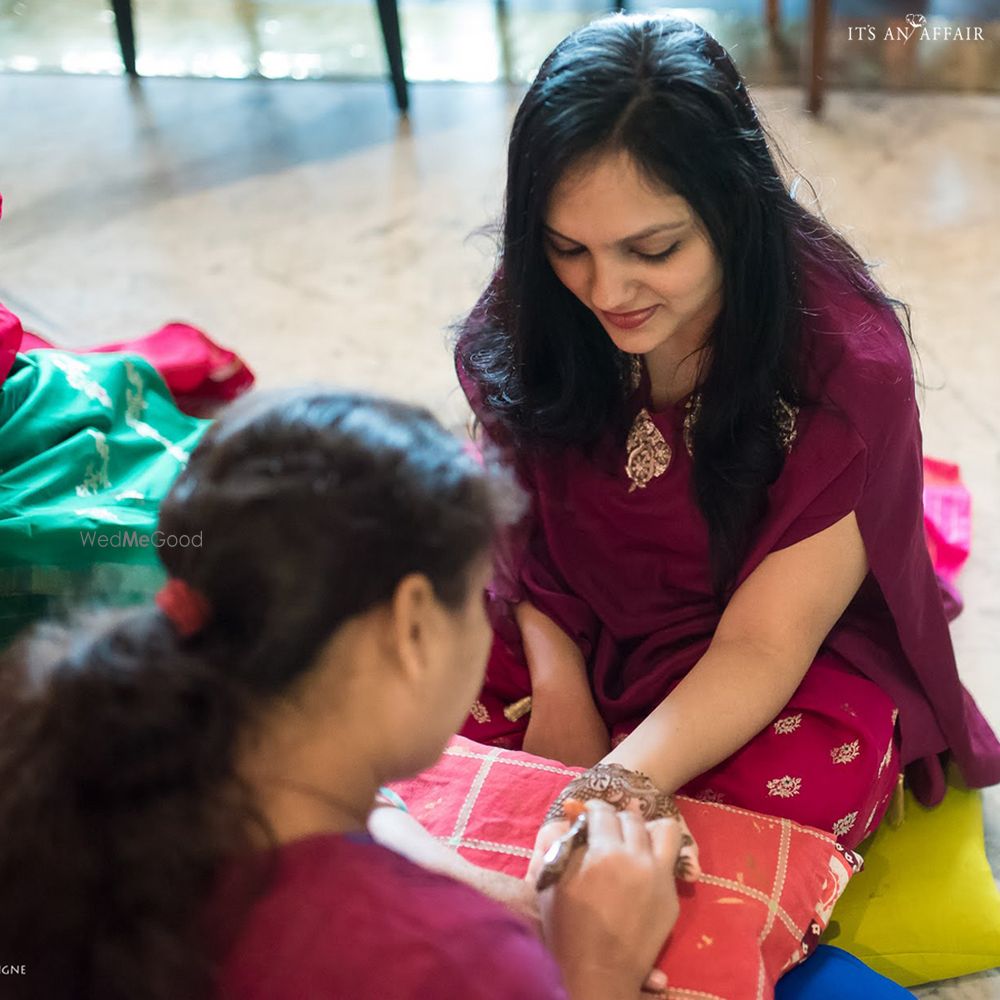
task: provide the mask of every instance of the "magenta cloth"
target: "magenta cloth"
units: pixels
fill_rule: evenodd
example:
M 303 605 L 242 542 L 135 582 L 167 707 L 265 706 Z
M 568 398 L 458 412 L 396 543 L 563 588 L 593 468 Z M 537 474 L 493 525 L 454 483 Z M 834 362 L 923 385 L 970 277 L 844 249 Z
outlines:
M 971 550 L 971 496 L 961 480 L 958 465 L 924 456 L 924 525 L 926 542 L 939 583 L 948 620 L 954 620 L 965 606 L 955 581 Z
M 245 872 L 235 867 L 224 876 L 206 914 L 213 936 L 228 941 L 219 976 L 218 1000 L 302 1000 L 307 997 L 358 1000 L 567 1000 L 556 964 L 529 927 L 497 903 L 444 876 L 428 872 L 363 835 L 315 835 L 280 847 L 263 895 L 253 903 L 247 915 L 234 901 L 243 897 Z
M 705 801 L 717 802 L 776 816 L 834 833 L 845 847 L 854 848 L 878 826 L 891 801 L 901 769 L 895 728 L 898 712 L 888 695 L 829 651 L 820 654 L 780 715 L 763 731 L 733 755 L 679 789 L 682 794 Z M 528 720 L 526 716 L 511 724 L 503 715 L 503 709 L 531 689 L 527 669 L 496 636 L 487 681 L 460 734 L 468 739 L 520 751 Z M 634 729 L 637 719 L 611 727 L 612 745 L 617 745 Z
M 934 568 L 939 576 L 950 584 L 954 584 L 971 551 L 971 496 L 962 482 L 958 465 L 925 456 L 924 461 L 924 524 L 928 548 Z
M 820 654 L 778 718 L 738 751 L 678 790 L 687 796 L 785 818 L 835 834 L 842 845 L 853 849 L 878 826 L 891 801 L 901 769 L 895 730 L 898 711 L 884 692 L 829 651 Z M 522 749 L 527 716 L 511 724 L 503 715 L 503 709 L 531 687 L 527 672 L 502 645 L 494 650 L 491 668 L 504 664 L 503 680 L 524 686 L 509 690 L 488 680 L 473 711 L 460 732 L 467 739 L 515 750 Z M 615 725 L 610 732 L 613 747 L 633 731 L 635 721 Z
M 151 334 L 131 340 L 80 348 L 56 348 L 78 354 L 123 352 L 138 355 L 150 363 L 165 381 L 180 409 L 197 416 L 218 404 L 230 401 L 251 387 L 255 376 L 237 354 L 216 344 L 202 331 L 188 324 L 173 322 L 165 325 Z M 19 350 L 54 349 L 53 344 L 32 333 L 24 332 Z
M 942 580 L 953 586 L 971 551 L 971 496 L 962 482 L 958 465 L 925 456 L 924 461 L 924 523 L 927 545 L 935 571 Z
M 810 372 L 809 397 L 819 401 L 798 414 L 798 436 L 769 495 L 769 506 L 736 581 L 741 584 L 768 554 L 816 534 L 855 511 L 872 571 L 821 648 L 869 679 L 898 707 L 901 757 L 914 792 L 924 804 L 937 804 L 945 792 L 940 753 L 950 751 L 970 787 L 1000 782 L 1000 744 L 959 680 L 941 595 L 924 539 L 921 437 L 909 348 L 895 315 L 872 306 L 840 278 L 815 272 L 808 274 L 804 320 Z M 501 551 L 494 588 L 493 616 L 497 637 L 485 687 L 522 697 L 530 689 L 510 605 L 526 598 L 576 640 L 588 665 L 597 707 L 611 729 L 637 725 L 707 651 L 720 617 L 710 586 L 707 527 L 694 503 L 691 486 L 692 463 L 683 441 L 684 400 L 650 415 L 674 453 L 669 469 L 645 488 L 629 492 L 624 447 L 609 436 L 588 457 L 579 449 L 512 452 L 499 422 L 485 408 L 466 371 L 458 375 L 484 429 L 510 457 L 533 500 L 533 519 Z M 630 400 L 631 412 L 651 408 L 647 378 Z M 462 732 L 474 739 L 474 715 Z
M 19 318 L 8 310 L 0 302 L 0 387 L 9 373 L 17 353 L 20 349 L 23 336 L 23 330 Z

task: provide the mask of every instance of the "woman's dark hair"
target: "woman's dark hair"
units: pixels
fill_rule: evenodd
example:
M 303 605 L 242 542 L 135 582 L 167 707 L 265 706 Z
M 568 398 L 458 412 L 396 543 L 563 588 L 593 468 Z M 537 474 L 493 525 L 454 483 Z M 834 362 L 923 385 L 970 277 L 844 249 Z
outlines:
M 162 535 L 200 537 L 201 547 L 175 545 L 160 552 L 167 571 L 205 596 L 212 610 L 202 631 L 184 639 L 158 608 L 91 614 L 69 625 L 42 625 L 5 653 L 0 663 L 0 944 L 5 960 L 28 966 L 17 996 L 34 1000 L 191 1000 L 211 993 L 213 959 L 201 917 L 223 861 L 250 849 L 268 829 L 237 773 L 237 744 L 268 700 L 284 695 L 313 665 L 324 642 L 346 620 L 390 600 L 402 577 L 424 573 L 445 605 L 458 608 L 467 597 L 473 560 L 487 552 L 498 527 L 514 513 L 507 485 L 486 471 L 423 409 L 359 395 L 317 390 L 257 394 L 233 406 L 207 433 L 161 506 Z
M 784 466 L 776 398 L 795 406 L 806 403 L 802 325 L 804 271 L 811 266 L 837 274 L 876 307 L 903 306 L 880 291 L 857 252 L 823 220 L 810 213 L 789 195 L 741 76 L 723 47 L 698 25 L 678 17 L 615 16 L 599 20 L 566 37 L 544 62 L 517 112 L 510 138 L 500 266 L 474 310 L 459 327 L 455 356 L 499 432 L 517 447 L 592 446 L 610 428 L 625 439 L 628 364 L 594 316 L 556 277 L 544 253 L 543 229 L 549 199 L 561 177 L 596 154 L 624 151 L 646 177 L 684 197 L 700 220 L 722 263 L 724 304 L 711 332 L 700 376 L 701 410 L 694 432 L 694 486 L 697 502 L 710 530 L 713 584 L 720 601 L 733 583 L 754 528 L 766 509 L 767 488 Z

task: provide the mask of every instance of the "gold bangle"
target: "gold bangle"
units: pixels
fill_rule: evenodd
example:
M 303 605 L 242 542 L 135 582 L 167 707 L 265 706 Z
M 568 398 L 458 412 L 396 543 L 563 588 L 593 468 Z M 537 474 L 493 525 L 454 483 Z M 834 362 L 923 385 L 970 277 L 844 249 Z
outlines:
M 511 722 L 516 722 L 526 715 L 530 713 L 532 708 L 532 697 L 529 695 L 505 707 L 503 711 L 504 717 Z

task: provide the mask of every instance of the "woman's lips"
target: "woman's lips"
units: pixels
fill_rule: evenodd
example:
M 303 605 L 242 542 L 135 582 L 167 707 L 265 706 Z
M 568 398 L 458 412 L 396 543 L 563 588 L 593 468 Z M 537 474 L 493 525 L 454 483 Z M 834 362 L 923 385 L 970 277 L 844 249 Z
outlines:
M 600 312 L 606 321 L 612 325 L 621 329 L 630 330 L 640 327 L 654 314 L 658 307 L 654 305 L 646 309 L 622 313 Z

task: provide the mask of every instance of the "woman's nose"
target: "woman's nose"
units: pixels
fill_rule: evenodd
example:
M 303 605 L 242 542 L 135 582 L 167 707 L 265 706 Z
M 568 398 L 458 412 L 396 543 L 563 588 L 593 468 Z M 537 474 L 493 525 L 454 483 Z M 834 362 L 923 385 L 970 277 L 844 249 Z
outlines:
M 630 303 L 634 296 L 633 282 L 626 267 L 618 263 L 605 260 L 594 262 L 591 278 L 590 296 L 591 304 L 597 309 L 608 312 L 624 312 L 634 307 Z

